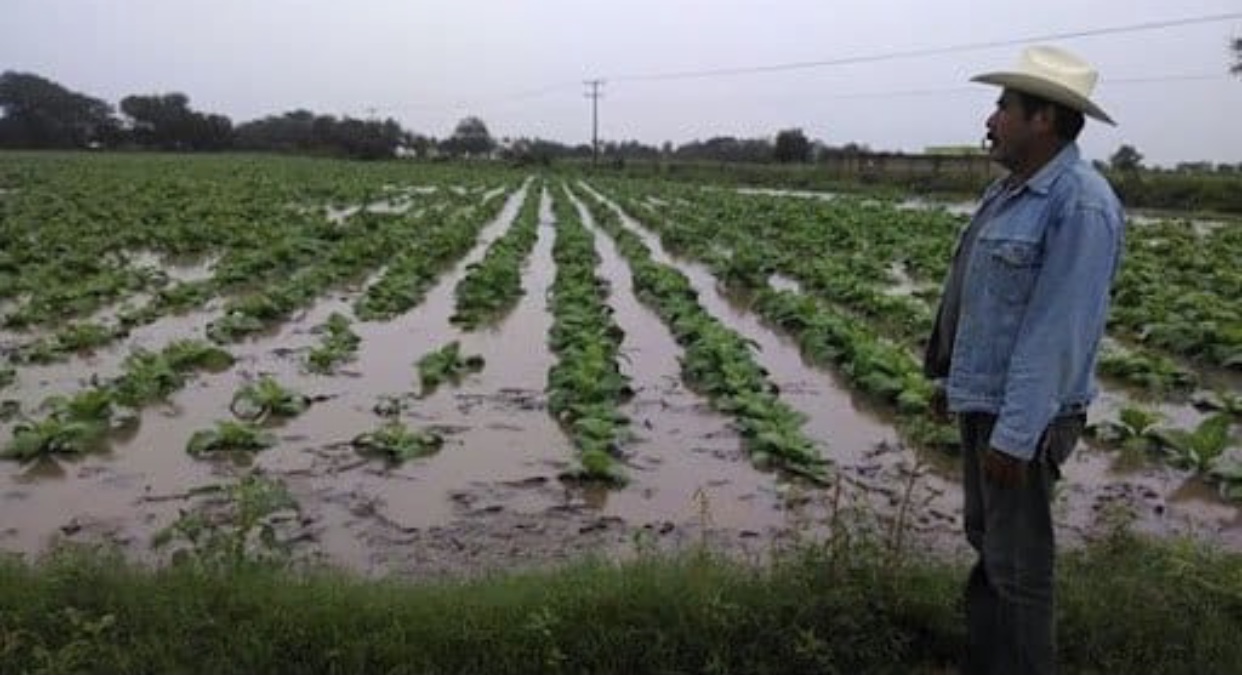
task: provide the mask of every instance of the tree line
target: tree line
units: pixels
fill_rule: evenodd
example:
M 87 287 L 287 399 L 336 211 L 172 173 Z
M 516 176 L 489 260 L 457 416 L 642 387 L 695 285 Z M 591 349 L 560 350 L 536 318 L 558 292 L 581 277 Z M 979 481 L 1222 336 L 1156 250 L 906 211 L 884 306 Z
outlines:
M 404 154 L 426 157 L 496 157 L 522 163 L 546 163 L 558 159 L 586 159 L 594 154 L 589 144 L 569 145 L 542 139 L 494 139 L 481 119 L 472 116 L 462 119 L 449 137 L 439 140 L 404 129 L 395 119 L 367 120 L 321 114 L 299 109 L 236 124 L 227 116 L 194 109 L 185 93 L 136 94 L 124 97 L 116 108 L 104 100 L 75 91 L 37 74 L 7 71 L 0 75 L 0 148 L 50 149 L 125 148 L 182 151 L 244 150 L 334 155 L 367 159 L 389 158 Z M 669 142 L 660 147 L 632 141 L 602 143 L 599 149 L 606 162 L 668 157 L 687 160 L 758 162 L 808 162 L 816 148 L 799 128 L 779 131 L 774 140 L 721 137 L 687 143 L 675 148 Z
M 418 146 L 417 137 L 393 120 L 366 120 L 317 114 L 302 109 L 235 125 L 228 116 L 195 110 L 186 94 L 176 93 L 125 96 L 119 103 L 119 110 L 101 99 L 77 92 L 36 74 L 7 71 L 0 75 L 0 148 L 54 149 L 127 148 L 185 151 L 251 150 L 305 152 L 364 158 L 394 157 L 400 148 Z

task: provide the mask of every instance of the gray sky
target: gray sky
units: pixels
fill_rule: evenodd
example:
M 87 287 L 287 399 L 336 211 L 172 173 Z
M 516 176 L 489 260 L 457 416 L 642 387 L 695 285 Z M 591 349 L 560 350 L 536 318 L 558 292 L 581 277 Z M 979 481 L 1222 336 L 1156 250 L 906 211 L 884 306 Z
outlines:
M 415 131 L 443 138 L 468 113 L 481 117 L 495 136 L 538 136 L 570 143 L 589 142 L 591 111 L 583 79 L 607 79 L 599 110 L 601 139 L 676 143 L 722 135 L 771 137 L 782 128 L 800 127 L 812 138 L 836 145 L 854 141 L 879 149 L 917 151 L 928 145 L 978 143 L 997 91 L 966 82 L 971 74 L 1012 66 L 1020 46 L 995 47 L 915 58 L 692 79 L 639 79 L 647 75 L 840 59 L 1027 38 L 1242 11 L 1240 0 L 1044 0 L 1037 2 L 958 0 L 662 0 L 130 0 L 0 0 L 0 69 L 34 72 L 115 104 L 126 94 L 183 91 L 197 110 L 227 114 L 235 123 L 300 107 L 336 115 L 393 117 Z M 1242 18 L 1212 23 L 1054 41 L 1095 63 L 1102 75 L 1094 98 L 1120 123 L 1116 129 L 1089 124 L 1081 142 L 1088 157 L 1104 159 L 1124 142 L 1136 146 L 1150 162 L 1167 165 L 1188 160 L 1242 161 L 1242 78 L 1228 77 L 1228 40 L 1242 34 Z M 1204 75 L 1212 79 L 1125 83 L 1126 79 Z

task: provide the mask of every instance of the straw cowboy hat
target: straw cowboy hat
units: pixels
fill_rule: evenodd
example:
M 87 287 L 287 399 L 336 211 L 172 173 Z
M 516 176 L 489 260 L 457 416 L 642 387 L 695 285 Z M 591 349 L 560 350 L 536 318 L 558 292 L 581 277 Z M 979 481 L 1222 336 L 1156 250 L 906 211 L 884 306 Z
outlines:
M 1015 70 L 985 73 L 972 77 L 971 81 L 995 85 L 1039 96 L 1081 112 L 1085 115 L 1115 126 L 1115 122 L 1090 98 L 1099 74 L 1092 66 L 1075 55 L 1062 49 L 1049 46 L 1033 46 L 1022 51 Z

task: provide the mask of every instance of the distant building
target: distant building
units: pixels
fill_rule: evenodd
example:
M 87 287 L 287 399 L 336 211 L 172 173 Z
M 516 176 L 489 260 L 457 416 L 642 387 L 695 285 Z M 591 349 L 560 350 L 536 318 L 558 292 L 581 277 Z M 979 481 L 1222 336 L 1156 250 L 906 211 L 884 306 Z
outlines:
M 859 152 L 829 151 L 822 154 L 820 160 L 829 172 L 845 177 L 850 175 L 863 178 L 911 178 L 945 176 L 986 180 L 1001 174 L 1001 170 L 979 146 L 935 146 L 926 148 L 923 153 L 910 154 L 904 153 L 863 151 Z
M 922 154 L 934 156 L 987 156 L 986 150 L 981 145 L 945 145 L 943 146 L 927 146 Z

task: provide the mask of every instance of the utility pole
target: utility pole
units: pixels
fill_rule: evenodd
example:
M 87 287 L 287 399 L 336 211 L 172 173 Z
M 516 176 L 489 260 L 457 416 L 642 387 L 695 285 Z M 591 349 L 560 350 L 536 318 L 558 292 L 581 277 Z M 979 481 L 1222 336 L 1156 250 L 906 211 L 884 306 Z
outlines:
M 585 84 L 590 87 L 590 91 L 585 94 L 586 97 L 592 99 L 592 160 L 593 166 L 598 165 L 598 99 L 603 96 L 599 89 L 604 83 L 603 79 L 586 80 Z

